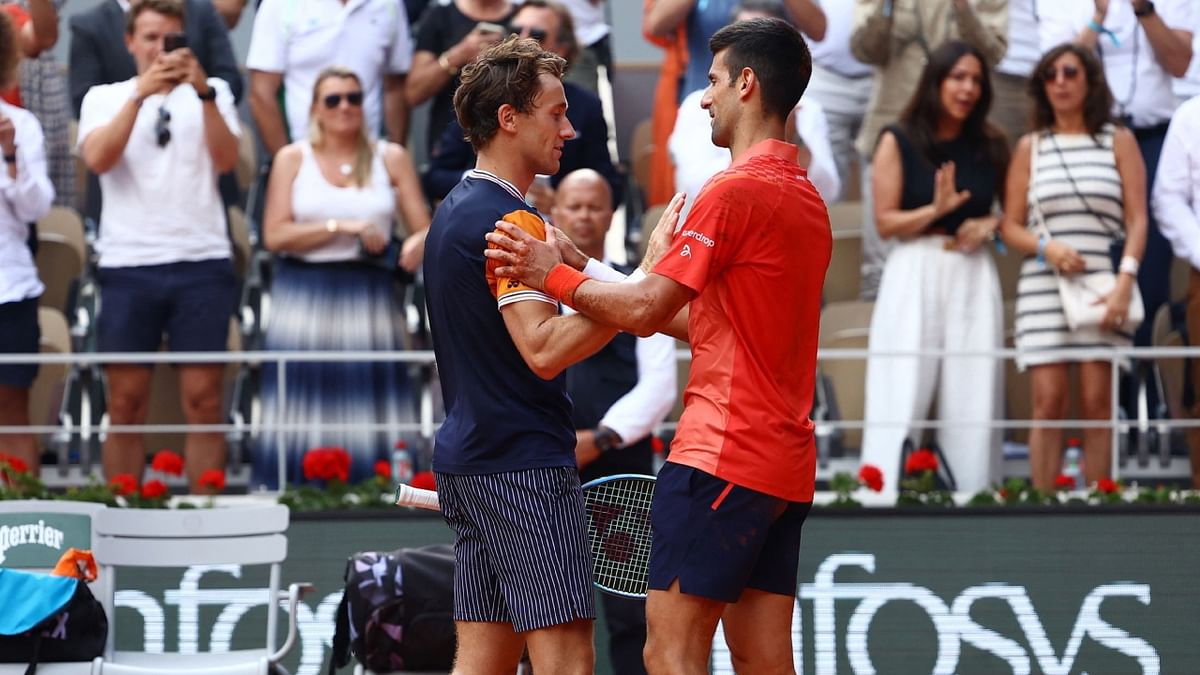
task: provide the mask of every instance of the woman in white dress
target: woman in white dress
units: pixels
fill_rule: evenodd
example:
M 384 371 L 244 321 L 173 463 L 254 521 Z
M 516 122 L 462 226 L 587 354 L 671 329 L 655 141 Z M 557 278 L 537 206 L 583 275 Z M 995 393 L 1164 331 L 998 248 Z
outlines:
M 313 92 L 309 138 L 283 147 L 273 162 L 264 217 L 264 241 L 268 249 L 280 253 L 273 272 L 271 312 L 266 324 L 265 347 L 270 350 L 390 351 L 405 348 L 405 334 L 394 272 L 399 267 L 413 273 L 420 265 L 430 217 L 412 161 L 400 145 L 370 139 L 364 124 L 362 86 L 352 71 L 332 66 L 319 74 Z M 286 374 L 286 400 L 279 404 L 274 366 L 263 368 L 263 422 L 310 425 L 307 430 L 282 432 L 290 481 L 300 479 L 302 454 L 315 447 L 341 446 L 351 454 L 351 481 L 373 476 L 374 462 L 390 457 L 392 446 L 403 437 L 397 425 L 415 421 L 416 404 L 404 363 L 311 363 L 289 363 Z M 277 482 L 276 454 L 280 437 L 266 432 L 253 456 L 252 484 L 271 487 Z M 411 233 L 397 252 L 388 250 L 396 211 L 401 212 Z M 321 424 L 389 425 L 384 432 L 358 428 L 340 430 L 320 429 Z
M 1002 236 L 1009 247 L 1025 256 L 1018 285 L 1015 336 L 1020 368 L 1031 368 L 1033 420 L 1064 420 L 1069 399 L 1068 362 L 1079 362 L 1081 415 L 1088 420 L 1109 420 L 1112 412 L 1110 360 L 1089 360 L 1047 353 L 1053 349 L 1128 346 L 1136 326 L 1126 322 L 1147 231 L 1145 167 L 1132 131 L 1111 122 L 1112 98 L 1100 64 L 1092 53 L 1073 44 L 1064 44 L 1047 51 L 1036 68 L 1029 89 L 1034 102 L 1034 131 L 1020 139 L 1009 171 Z M 1115 289 L 1102 299 L 1106 311 L 1101 327 L 1069 329 L 1058 289 L 1057 275 L 1080 275 L 1113 270 L 1110 249 L 1123 236 L 1124 245 Z M 1062 464 L 1062 428 L 1034 427 L 1030 432 L 1029 453 L 1033 485 L 1051 491 Z M 1084 430 L 1084 477 L 1089 484 L 1111 475 L 1111 430 L 1098 427 Z

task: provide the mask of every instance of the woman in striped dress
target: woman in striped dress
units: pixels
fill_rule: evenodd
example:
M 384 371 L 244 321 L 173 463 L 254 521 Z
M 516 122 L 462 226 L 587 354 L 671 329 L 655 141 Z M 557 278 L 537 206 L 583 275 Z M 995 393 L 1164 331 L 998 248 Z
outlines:
M 1111 415 L 1111 361 L 1068 356 L 1052 350 L 1129 346 L 1136 326 L 1125 323 L 1145 242 L 1147 225 L 1145 169 L 1133 133 L 1110 122 L 1112 98 L 1096 56 L 1072 43 L 1050 49 L 1039 63 L 1029 84 L 1034 104 L 1034 131 L 1020 139 L 1008 175 L 1003 237 L 1010 247 L 1026 255 L 1021 269 L 1016 308 L 1016 342 L 1019 368 L 1031 368 L 1033 420 L 1064 420 L 1069 399 L 1068 362 L 1079 362 L 1082 416 L 1089 420 L 1108 420 Z M 1068 329 L 1058 288 L 1057 275 L 1077 275 L 1112 269 L 1111 246 L 1123 236 L 1125 241 L 1116 288 L 1104 299 L 1106 313 L 1101 327 Z M 1062 467 L 1062 429 L 1033 427 L 1029 441 L 1031 473 L 1035 488 L 1050 491 Z M 1107 428 L 1091 428 L 1084 431 L 1084 476 L 1088 484 L 1111 475 L 1111 431 Z
M 281 148 L 273 163 L 264 218 L 264 243 L 279 254 L 273 273 L 271 311 L 266 324 L 265 347 L 270 350 L 393 351 L 405 348 L 406 336 L 394 275 L 397 264 L 412 272 L 420 266 L 430 216 L 411 160 L 400 145 L 368 139 L 363 119 L 363 89 L 356 75 L 344 68 L 330 67 L 317 76 L 312 101 L 309 138 Z M 351 455 L 350 481 L 372 476 L 375 461 L 390 457 L 393 445 L 403 438 L 398 425 L 415 422 L 417 406 L 405 364 L 373 362 L 304 362 L 286 366 L 285 392 L 278 391 L 274 365 L 263 368 L 263 424 L 306 424 L 307 429 L 264 432 L 253 456 L 251 486 L 273 487 L 277 482 L 277 450 L 283 448 L 289 481 L 300 480 L 303 453 L 318 446 L 341 446 Z M 370 263 L 365 256 L 386 256 L 395 212 L 402 213 L 411 231 L 399 257 Z M 382 423 L 383 429 L 365 428 Z

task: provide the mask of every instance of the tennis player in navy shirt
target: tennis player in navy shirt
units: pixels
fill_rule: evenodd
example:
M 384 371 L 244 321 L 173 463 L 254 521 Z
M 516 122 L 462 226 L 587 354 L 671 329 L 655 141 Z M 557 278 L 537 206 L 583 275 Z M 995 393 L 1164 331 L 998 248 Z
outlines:
M 456 534 L 455 617 L 458 634 L 457 675 L 514 671 L 526 645 L 536 672 L 560 675 L 592 674 L 594 604 L 584 505 L 574 456 L 575 436 L 563 370 L 599 350 L 616 332 L 580 315 L 560 316 L 557 300 L 516 280 L 493 276 L 484 255 L 485 237 L 503 219 L 544 240 L 547 225 L 523 199 L 536 174 L 557 174 L 564 143 L 574 135 L 561 82 L 565 61 L 529 39 L 513 37 L 487 51 L 463 72 L 454 100 L 456 116 L 478 155 L 476 167 L 451 191 L 434 216 L 426 242 L 425 282 L 432 333 L 447 415 L 435 439 L 433 466 L 443 515 Z

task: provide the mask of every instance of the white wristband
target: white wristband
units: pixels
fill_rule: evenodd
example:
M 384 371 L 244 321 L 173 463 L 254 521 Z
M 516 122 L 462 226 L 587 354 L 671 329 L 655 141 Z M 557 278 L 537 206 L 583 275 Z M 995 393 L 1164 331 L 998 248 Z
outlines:
M 1118 271 L 1136 277 L 1138 274 L 1140 264 L 1138 260 L 1132 256 L 1123 256 L 1120 261 L 1118 267 Z

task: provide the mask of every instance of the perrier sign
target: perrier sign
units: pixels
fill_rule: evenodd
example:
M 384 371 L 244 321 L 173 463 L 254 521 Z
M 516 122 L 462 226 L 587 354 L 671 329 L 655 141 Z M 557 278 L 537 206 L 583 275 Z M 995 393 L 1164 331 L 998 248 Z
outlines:
M 91 547 L 91 525 L 89 516 L 82 514 L 44 513 L 0 513 L 0 567 L 23 568 L 53 568 L 64 551 L 71 547 L 86 549 Z

